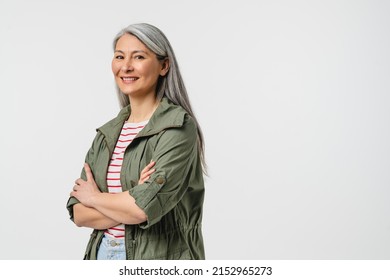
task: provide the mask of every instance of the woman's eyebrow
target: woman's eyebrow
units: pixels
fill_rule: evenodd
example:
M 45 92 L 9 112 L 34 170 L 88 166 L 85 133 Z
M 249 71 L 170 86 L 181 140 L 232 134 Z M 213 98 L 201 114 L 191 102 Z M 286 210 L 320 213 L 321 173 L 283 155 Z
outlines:
M 147 54 L 147 52 L 142 50 L 135 50 L 131 52 L 132 54 L 137 53 L 143 53 Z M 115 52 L 118 52 L 124 54 L 124 51 L 120 50 L 115 50 Z

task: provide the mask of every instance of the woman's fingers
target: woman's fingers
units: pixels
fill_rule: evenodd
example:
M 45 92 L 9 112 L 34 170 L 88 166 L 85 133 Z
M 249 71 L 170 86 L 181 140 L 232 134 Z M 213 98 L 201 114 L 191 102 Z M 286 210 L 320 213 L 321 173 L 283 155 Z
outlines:
M 150 178 L 150 176 L 154 171 L 155 173 L 155 168 L 151 168 L 156 164 L 154 163 L 156 162 L 152 161 L 141 171 L 140 178 L 140 179 L 138 183 L 141 184 L 143 183 Z
M 146 174 L 150 173 L 149 175 L 154 172 L 154 169 L 150 169 L 155 165 L 155 162 L 150 162 L 141 172 L 140 177 L 142 177 Z
M 154 172 L 155 172 L 155 171 L 154 167 L 153 169 L 149 169 L 151 170 L 145 172 L 144 175 L 149 176 Z
M 145 169 L 149 169 L 153 167 L 155 164 L 156 163 L 152 160 L 144 169 L 145 171 Z
M 152 169 L 148 171 L 142 173 L 140 177 L 140 180 L 145 181 L 149 179 L 150 176 L 154 171 L 155 173 L 155 169 Z

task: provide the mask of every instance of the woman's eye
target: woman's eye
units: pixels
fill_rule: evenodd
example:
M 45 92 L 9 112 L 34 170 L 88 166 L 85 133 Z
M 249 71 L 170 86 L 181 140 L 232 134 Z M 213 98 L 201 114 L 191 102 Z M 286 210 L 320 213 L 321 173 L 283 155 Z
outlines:
M 114 57 L 117 59 L 121 59 L 125 58 L 121 55 L 118 55 Z
M 134 57 L 136 58 L 134 59 L 144 59 L 144 57 L 140 55 L 138 55 Z

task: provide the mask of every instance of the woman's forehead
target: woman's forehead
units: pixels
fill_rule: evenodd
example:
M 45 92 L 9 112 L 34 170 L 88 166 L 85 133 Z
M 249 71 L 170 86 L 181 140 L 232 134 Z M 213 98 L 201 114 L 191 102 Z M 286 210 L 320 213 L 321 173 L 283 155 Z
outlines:
M 150 53 L 151 52 L 146 46 L 146 45 L 141 42 L 136 36 L 127 33 L 123 35 L 117 40 L 115 47 L 115 51 L 120 51 L 124 52 L 125 51 Z

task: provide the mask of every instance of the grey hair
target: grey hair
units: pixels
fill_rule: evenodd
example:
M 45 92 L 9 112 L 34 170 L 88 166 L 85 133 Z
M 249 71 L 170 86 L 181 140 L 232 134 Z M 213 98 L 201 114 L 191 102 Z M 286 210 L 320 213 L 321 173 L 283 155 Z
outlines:
M 157 84 L 156 93 L 156 97 L 159 101 L 164 97 L 166 97 L 173 103 L 180 106 L 192 117 L 196 124 L 198 137 L 197 141 L 204 173 L 207 175 L 204 151 L 204 139 L 202 131 L 192 109 L 187 92 L 179 68 L 174 52 L 168 40 L 162 31 L 152 25 L 145 23 L 136 23 L 138 24 L 133 24 L 121 30 L 115 37 L 113 43 L 114 50 L 115 50 L 117 42 L 123 35 L 128 34 L 135 36 L 148 48 L 156 54 L 157 58 L 161 61 L 168 59 L 169 61 L 169 68 L 168 73 L 164 76 L 160 76 Z M 129 97 L 121 92 L 117 85 L 117 94 L 121 108 L 122 108 L 130 104 Z

